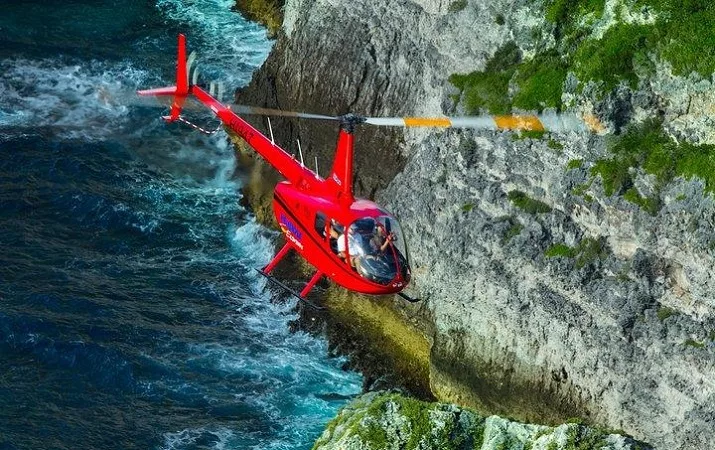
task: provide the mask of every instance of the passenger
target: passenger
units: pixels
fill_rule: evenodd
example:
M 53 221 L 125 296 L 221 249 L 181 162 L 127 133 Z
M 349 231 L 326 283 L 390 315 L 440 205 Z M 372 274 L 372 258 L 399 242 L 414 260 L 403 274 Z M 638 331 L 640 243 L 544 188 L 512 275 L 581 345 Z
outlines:
M 329 237 L 329 242 L 330 248 L 333 253 L 337 254 L 338 252 L 337 246 L 338 238 L 341 234 L 344 229 L 344 227 L 334 219 L 331 219 L 329 225 L 326 226 Z
M 352 229 L 349 229 L 347 237 L 347 248 L 348 252 L 346 254 L 346 241 L 345 234 L 340 234 L 337 238 L 337 246 L 338 256 L 345 260 L 349 254 L 351 267 L 356 268 L 356 259 L 362 255 L 362 250 L 359 245 Z

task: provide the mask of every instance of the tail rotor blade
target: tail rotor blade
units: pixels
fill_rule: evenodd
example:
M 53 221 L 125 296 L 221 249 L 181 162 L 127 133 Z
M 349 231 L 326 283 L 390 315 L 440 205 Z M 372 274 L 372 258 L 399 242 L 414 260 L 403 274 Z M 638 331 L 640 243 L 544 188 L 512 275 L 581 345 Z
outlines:
M 187 75 L 186 73 L 187 85 L 190 81 L 189 76 L 192 70 L 192 66 L 196 60 L 198 54 L 194 51 L 192 51 L 189 56 L 187 60 Z
M 223 101 L 223 97 L 225 90 L 225 86 L 223 82 L 218 82 L 218 89 L 217 96 L 216 98 L 221 102 Z

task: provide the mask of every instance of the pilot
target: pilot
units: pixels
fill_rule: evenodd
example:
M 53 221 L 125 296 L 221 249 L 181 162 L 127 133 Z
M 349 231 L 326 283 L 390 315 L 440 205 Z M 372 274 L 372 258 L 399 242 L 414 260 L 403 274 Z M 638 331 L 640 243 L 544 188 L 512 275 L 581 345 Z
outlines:
M 370 241 L 370 246 L 373 253 L 380 253 L 384 252 L 389 245 L 389 243 L 394 241 L 395 237 L 394 231 L 386 235 L 385 230 L 381 227 L 377 227 L 377 229 Z

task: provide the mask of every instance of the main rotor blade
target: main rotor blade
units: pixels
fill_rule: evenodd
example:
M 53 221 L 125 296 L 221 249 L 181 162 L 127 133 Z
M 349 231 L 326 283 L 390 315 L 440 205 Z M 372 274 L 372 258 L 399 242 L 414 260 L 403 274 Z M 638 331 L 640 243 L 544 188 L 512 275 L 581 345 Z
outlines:
M 607 129 L 595 116 L 591 115 L 581 118 L 572 114 L 548 114 L 546 115 L 508 115 L 486 116 L 446 117 L 394 117 L 390 118 L 370 117 L 365 119 L 365 123 L 380 126 L 427 127 L 458 128 L 468 128 L 498 131 L 511 130 L 562 132 L 569 131 L 588 131 L 596 133 L 603 133 Z
M 229 107 L 234 111 L 240 114 L 256 115 L 273 116 L 292 117 L 308 119 L 331 120 L 341 120 L 337 117 L 290 111 L 286 111 L 275 109 L 256 107 L 244 105 L 238 105 L 234 104 Z

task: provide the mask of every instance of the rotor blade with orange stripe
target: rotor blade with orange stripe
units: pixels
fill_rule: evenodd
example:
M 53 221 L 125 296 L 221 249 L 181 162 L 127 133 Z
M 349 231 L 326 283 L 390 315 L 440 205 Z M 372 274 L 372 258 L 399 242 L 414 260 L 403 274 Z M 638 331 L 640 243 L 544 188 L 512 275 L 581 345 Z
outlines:
M 551 115 L 510 115 L 488 116 L 442 117 L 408 117 L 400 118 L 396 117 L 390 118 L 370 117 L 365 119 L 365 123 L 380 126 L 429 127 L 456 128 L 467 128 L 500 131 L 508 130 L 513 131 L 542 131 L 557 132 L 576 131 L 601 133 L 606 129 L 595 116 L 590 116 L 583 119 L 571 114 L 553 114 Z

